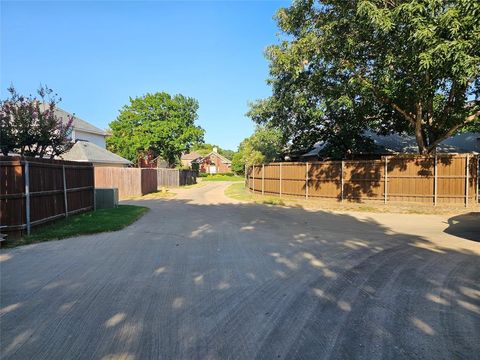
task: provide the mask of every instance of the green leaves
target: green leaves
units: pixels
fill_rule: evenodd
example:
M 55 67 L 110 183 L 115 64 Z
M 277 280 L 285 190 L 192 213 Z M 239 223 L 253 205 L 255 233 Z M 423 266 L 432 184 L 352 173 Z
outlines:
M 420 153 L 432 152 L 439 142 L 473 121 L 477 121 L 480 113 L 480 2 L 465 0 L 444 1 L 440 0 L 409 0 L 399 3 L 383 0 L 356 0 L 348 1 L 332 0 L 321 2 L 303 0 L 294 2 L 290 8 L 278 10 L 277 21 L 286 38 L 277 44 L 269 47 L 266 54 L 270 64 L 270 75 L 268 82 L 272 87 L 272 97 L 252 104 L 249 114 L 255 122 L 282 129 L 286 141 L 292 142 L 294 148 L 307 147 L 320 140 L 335 142 L 337 138 L 347 139 L 345 132 L 353 133 L 351 138 L 359 137 L 366 128 L 380 133 L 405 132 L 413 134 L 416 127 Z
M 148 93 L 142 97 L 130 98 L 130 104 L 123 107 L 118 117 L 110 125 L 113 134 L 107 141 L 109 149 L 136 163 L 139 157 L 150 151 L 154 152 L 155 156 L 160 156 L 172 165 L 177 163 L 182 152 L 188 151 L 194 143 L 203 141 L 204 130 L 194 124 L 197 119 L 198 104 L 197 100 L 181 95 L 172 96 L 164 92 L 152 94 Z
M 281 131 L 271 128 L 258 126 L 253 135 L 243 140 L 240 145 L 237 153 L 233 156 L 232 163 L 232 170 L 237 173 L 243 173 L 245 165 L 249 166 L 262 163 L 276 160 L 280 160 L 283 148 L 282 135 Z

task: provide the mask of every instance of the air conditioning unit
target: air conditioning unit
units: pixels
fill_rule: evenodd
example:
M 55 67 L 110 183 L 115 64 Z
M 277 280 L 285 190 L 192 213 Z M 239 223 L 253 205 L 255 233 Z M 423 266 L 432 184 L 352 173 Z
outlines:
M 95 188 L 95 205 L 96 209 L 114 208 L 118 206 L 119 201 L 118 188 Z

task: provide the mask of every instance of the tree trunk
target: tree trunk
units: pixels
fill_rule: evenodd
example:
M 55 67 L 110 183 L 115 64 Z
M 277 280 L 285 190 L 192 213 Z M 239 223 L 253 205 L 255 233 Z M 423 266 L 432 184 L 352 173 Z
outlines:
M 426 154 L 428 153 L 428 149 L 426 148 L 424 135 L 422 130 L 422 106 L 421 102 L 417 102 L 415 108 L 416 106 L 415 127 L 415 137 L 418 147 L 420 155 L 421 154 Z

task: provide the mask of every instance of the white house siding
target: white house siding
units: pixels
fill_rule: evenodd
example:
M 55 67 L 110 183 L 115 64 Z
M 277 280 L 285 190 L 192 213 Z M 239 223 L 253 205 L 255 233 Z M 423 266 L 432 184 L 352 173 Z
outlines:
M 89 133 L 79 130 L 73 130 L 72 135 L 73 140 L 79 140 L 88 141 L 97 145 L 103 148 L 106 148 L 105 136 L 99 134 Z

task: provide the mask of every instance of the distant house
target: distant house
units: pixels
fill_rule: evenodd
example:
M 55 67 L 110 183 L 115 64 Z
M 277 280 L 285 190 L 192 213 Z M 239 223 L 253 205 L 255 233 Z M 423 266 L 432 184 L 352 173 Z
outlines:
M 62 119 L 63 123 L 67 123 L 70 117 L 73 116 L 72 133 L 72 141 L 74 144 L 72 148 L 59 157 L 65 160 L 88 162 L 92 162 L 96 166 L 107 166 L 122 167 L 131 166 L 132 162 L 122 157 L 111 152 L 106 149 L 106 141 L 107 133 L 103 130 L 96 127 L 82 119 L 67 112 L 57 107 L 55 111 L 56 116 Z
M 152 151 L 148 151 L 145 155 L 141 156 L 138 160 L 138 167 L 143 168 L 168 168 L 169 166 L 168 162 L 165 160 L 160 156 L 155 156 L 154 152 Z
M 223 156 L 219 154 L 216 147 L 214 147 L 212 152 L 211 152 L 205 156 L 203 156 L 192 161 L 192 165 L 194 163 L 198 164 L 198 168 L 200 173 L 216 174 L 217 173 L 227 173 L 231 172 L 231 161 Z
M 418 152 L 418 147 L 414 136 L 402 134 L 378 135 L 368 130 L 364 135 L 373 140 L 375 147 L 373 151 L 367 154 L 353 154 L 351 155 L 376 157 L 377 156 L 399 154 L 413 154 Z M 437 153 L 480 153 L 480 133 L 475 133 L 469 132 L 456 135 L 441 142 L 437 147 Z M 319 142 L 314 145 L 310 151 L 301 155 L 299 160 L 308 161 L 313 161 L 323 158 L 322 152 L 328 143 L 325 142 Z
M 183 154 L 181 157 L 182 168 L 183 167 L 187 168 L 192 168 L 192 162 L 194 162 L 196 160 L 201 158 L 203 156 L 198 153 L 194 151 L 192 152 Z

